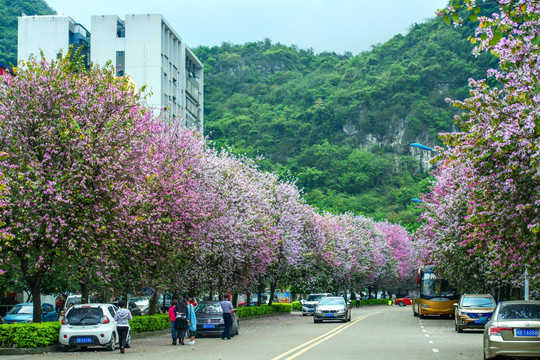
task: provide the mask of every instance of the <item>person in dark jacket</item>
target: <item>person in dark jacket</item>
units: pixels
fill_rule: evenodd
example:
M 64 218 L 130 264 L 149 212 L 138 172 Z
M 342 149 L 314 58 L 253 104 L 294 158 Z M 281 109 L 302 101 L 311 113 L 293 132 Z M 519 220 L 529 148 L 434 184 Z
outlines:
M 176 319 L 175 322 L 175 329 L 179 331 L 179 341 L 181 345 L 184 345 L 184 339 L 187 328 L 188 330 L 187 311 L 187 305 L 184 298 L 180 298 L 175 308 Z M 175 342 L 172 343 L 175 344 Z

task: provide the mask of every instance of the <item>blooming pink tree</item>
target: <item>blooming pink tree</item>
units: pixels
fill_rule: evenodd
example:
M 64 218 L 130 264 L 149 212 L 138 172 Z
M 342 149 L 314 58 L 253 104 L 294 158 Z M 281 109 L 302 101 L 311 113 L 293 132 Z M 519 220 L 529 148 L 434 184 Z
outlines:
M 385 222 L 378 222 L 375 226 L 382 234 L 382 238 L 386 241 L 391 251 L 391 262 L 395 262 L 393 272 L 388 274 L 389 276 L 385 279 L 389 289 L 410 289 L 410 285 L 414 274 L 414 270 L 418 268 L 419 264 L 419 258 L 416 252 L 411 238 L 407 232 L 402 226 Z
M 220 152 L 207 147 L 197 179 L 201 185 L 200 191 L 204 205 L 204 216 L 193 235 L 194 240 L 193 251 L 189 258 L 189 272 L 182 272 L 178 278 L 190 279 L 191 290 L 239 291 L 244 289 L 255 282 L 259 275 L 264 273 L 267 267 L 273 260 L 277 239 L 276 231 L 272 225 L 270 208 L 271 190 L 270 184 L 275 182 L 274 175 L 261 172 L 251 159 L 234 156 L 225 150 Z
M 139 105 L 139 98 L 124 79 L 115 77 L 111 71 L 92 67 L 86 70 L 66 58 L 53 62 L 31 61 L 19 70 L 15 78 L 7 78 L 0 85 L 0 150 L 8 155 L 0 163 L 0 170 L 4 174 L 8 192 L 2 214 L 7 229 L 14 237 L 9 239 L 3 238 L 0 245 L 7 264 L 19 268 L 32 293 L 34 306 L 34 322 L 40 322 L 40 285 L 44 274 L 59 263 L 69 258 L 84 271 L 101 269 L 112 261 L 114 255 L 107 251 L 115 240 L 113 228 L 118 219 L 117 212 L 125 182 L 129 182 L 134 159 L 127 155 L 131 150 L 131 144 L 147 137 L 151 117 L 149 111 Z
M 450 271 L 453 280 L 465 274 L 474 274 L 494 281 L 498 278 L 508 285 L 519 286 L 523 284 L 523 272 L 527 269 L 533 287 L 537 288 L 540 281 L 540 267 L 538 234 L 540 230 L 539 207 L 540 201 L 539 168 L 540 101 L 539 90 L 540 52 L 540 5 L 537 1 L 525 0 L 499 1 L 500 13 L 489 16 L 479 16 L 480 4 L 474 1 L 455 1 L 453 6 L 440 13 L 448 21 L 462 22 L 457 12 L 463 7 L 471 11 L 470 19 L 480 23 L 473 41 L 477 46 L 474 52 L 489 51 L 500 59 L 500 69 L 488 70 L 488 76 L 498 81 L 498 85 L 490 86 L 486 80 L 470 80 L 471 96 L 463 101 L 453 101 L 454 105 L 465 110 L 456 120 L 462 131 L 441 136 L 450 148 L 441 154 L 440 171 L 436 175 L 437 183 L 433 188 L 427 206 L 426 224 L 420 233 L 428 247 L 434 250 L 430 255 L 437 261 L 444 262 L 443 254 L 462 254 L 470 257 L 461 271 L 456 266 Z M 486 262 L 485 266 L 477 265 L 482 261 Z

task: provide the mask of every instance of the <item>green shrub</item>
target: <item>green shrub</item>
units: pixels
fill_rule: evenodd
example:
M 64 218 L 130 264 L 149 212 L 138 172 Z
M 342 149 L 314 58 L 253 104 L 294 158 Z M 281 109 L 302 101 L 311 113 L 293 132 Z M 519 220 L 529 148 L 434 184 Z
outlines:
M 157 315 L 152 315 L 134 316 L 130 323 L 131 330 L 133 334 L 142 332 L 153 331 L 161 330 L 166 329 L 171 327 L 171 322 L 168 314 L 155 314 Z
M 292 311 L 301 311 L 302 309 L 302 305 L 300 301 L 295 301 L 291 303 L 292 307 Z
M 14 346 L 17 348 L 32 348 L 49 346 L 58 343 L 58 339 L 61 322 L 47 322 L 44 323 L 4 324 L 0 326 L 0 346 L 3 347 L 10 348 Z
M 277 312 L 289 312 L 289 314 L 292 310 L 292 305 L 288 303 L 272 303 L 271 307 L 272 306 Z

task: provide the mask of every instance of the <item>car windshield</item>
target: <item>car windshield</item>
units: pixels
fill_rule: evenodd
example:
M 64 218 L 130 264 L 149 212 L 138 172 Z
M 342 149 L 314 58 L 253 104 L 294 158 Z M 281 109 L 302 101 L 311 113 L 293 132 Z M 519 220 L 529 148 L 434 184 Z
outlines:
M 137 304 L 145 304 L 149 302 L 149 299 L 147 298 L 131 298 L 131 301 Z
M 103 312 L 101 308 L 95 307 L 82 307 L 78 308 L 73 308 L 67 313 L 66 317 L 68 324 L 73 325 L 96 325 L 100 323 L 103 316 Z
M 342 298 L 324 298 L 320 300 L 319 305 L 345 305 L 345 300 Z
M 462 306 L 465 307 L 495 307 L 495 303 L 493 299 L 490 297 L 464 297 L 462 302 Z
M 318 301 L 324 297 L 326 296 L 323 295 L 309 295 L 306 300 L 307 301 Z
M 519 319 L 540 320 L 540 304 L 509 304 L 502 306 L 499 310 L 498 319 Z
M 198 313 L 209 314 L 222 314 L 223 311 L 220 302 L 201 302 L 196 309 L 197 314 Z
M 11 309 L 8 313 L 9 314 L 33 314 L 33 305 L 17 305 Z

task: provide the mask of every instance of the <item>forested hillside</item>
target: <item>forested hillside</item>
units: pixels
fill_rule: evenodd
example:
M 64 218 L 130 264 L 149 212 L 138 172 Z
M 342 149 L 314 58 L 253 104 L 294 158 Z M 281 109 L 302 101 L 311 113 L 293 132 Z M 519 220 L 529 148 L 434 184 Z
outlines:
M 17 17 L 21 16 L 23 13 L 27 15 L 47 15 L 56 13 L 42 0 L 0 0 L 0 9 L 3 9 L 0 13 L 0 63 L 13 64 L 17 64 Z
M 455 29 L 446 25 L 438 18 L 423 24 L 414 24 L 406 36 L 398 35 L 389 41 L 357 56 L 329 53 L 315 54 L 311 51 L 273 43 L 269 40 L 239 45 L 225 43 L 218 47 L 199 47 L 194 50 L 205 65 L 205 130 L 219 146 L 233 146 L 236 152 L 265 158 L 261 163 L 268 168 L 284 173 L 289 170 L 304 190 L 309 202 L 323 209 L 336 213 L 351 211 L 378 219 L 388 219 L 414 228 L 418 210 L 410 200 L 426 189 L 427 173 L 423 171 L 407 144 L 417 141 L 432 146 L 438 144 L 437 133 L 452 129 L 455 109 L 446 103 L 445 98 L 462 99 L 468 95 L 467 79 L 484 77 L 491 57 L 486 55 L 475 59 L 471 54 L 472 45 L 466 40 L 472 28 Z

